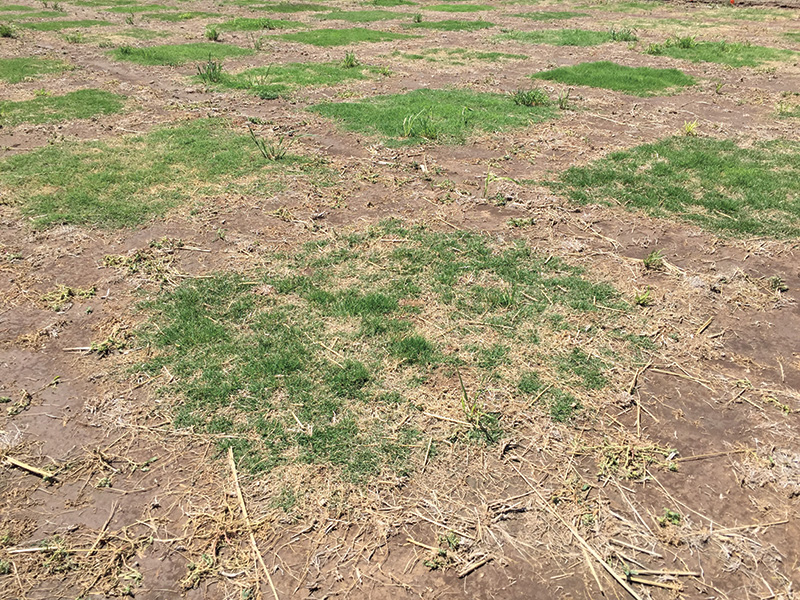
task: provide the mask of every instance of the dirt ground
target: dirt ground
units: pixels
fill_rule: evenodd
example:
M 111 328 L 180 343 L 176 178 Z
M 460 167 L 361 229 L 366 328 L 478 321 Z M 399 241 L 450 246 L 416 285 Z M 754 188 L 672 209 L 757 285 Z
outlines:
M 504 207 L 481 198 L 487 168 L 502 177 L 537 181 L 607 154 L 676 134 L 686 121 L 698 120 L 702 132 L 745 142 L 781 138 L 800 141 L 799 119 L 776 119 L 774 112 L 782 92 L 800 90 L 799 64 L 734 69 L 631 52 L 624 43 L 581 48 L 505 43 L 501 51 L 526 53 L 530 59 L 475 66 L 399 60 L 391 52 L 453 47 L 497 50 L 489 32 L 426 32 L 422 38 L 355 46 L 363 64 L 391 65 L 393 76 L 299 92 L 291 99 L 264 100 L 239 92 L 212 92 L 189 80 L 196 67 L 148 67 L 113 61 L 97 43 L 69 44 L 57 33 L 27 31 L 17 39 L 0 39 L 0 57 L 57 56 L 77 67 L 73 71 L 1 88 L 2 99 L 25 99 L 41 88 L 56 94 L 92 86 L 127 95 L 135 107 L 122 114 L 82 121 L 0 129 L 0 159 L 62 140 L 110 139 L 191 116 L 224 115 L 242 127 L 250 116 L 270 121 L 273 131 L 290 134 L 303 154 L 325 158 L 340 180 L 333 188 L 312 188 L 302 181 L 271 197 L 221 195 L 194 212 L 180 209 L 138 228 L 112 231 L 67 226 L 35 231 L 14 206 L 0 201 L 0 396 L 9 398 L 0 415 L 0 558 L 11 566 L 0 578 L 0 598 L 285 598 L 627 598 L 626 585 L 641 598 L 792 599 L 800 581 L 800 244 L 792 240 L 722 238 L 677 221 L 655 219 L 617 207 L 574 206 L 547 188 L 498 180 L 491 191 L 507 195 Z M 166 257 L 177 278 L 201 276 L 222 269 L 246 270 L 274 252 L 365 227 L 389 216 L 444 231 L 464 229 L 502 238 L 522 237 L 542 254 L 561 257 L 629 294 L 650 285 L 654 300 L 643 332 L 655 345 L 648 366 L 618 374 L 625 385 L 602 391 L 604 411 L 568 430 L 523 410 L 515 414 L 513 431 L 497 446 L 447 449 L 407 479 L 380 480 L 350 491 L 346 503 L 322 466 L 308 476 L 305 510 L 288 514 L 271 503 L 274 476 L 235 478 L 214 439 L 172 428 L 169 398 L 156 393 L 159 382 L 130 372 L 143 350 L 135 347 L 103 357 L 84 351 L 93 341 L 130 332 L 142 317 L 135 305 L 158 285 L 104 266 L 104 255 L 131 253 L 167 236 L 186 242 Z M 640 98 L 588 87 L 573 90 L 577 109 L 521 130 L 478 136 L 465 145 L 387 148 L 374 138 L 334 129 L 329 121 L 302 110 L 314 101 L 465 84 L 481 91 L 510 92 L 527 85 L 527 75 L 546 66 L 572 65 L 590 56 L 637 66 L 676 66 L 702 83 L 675 96 Z M 680 30 L 710 38 L 797 49 L 782 33 L 800 30 L 800 11 L 785 19 L 712 19 L 708 4 L 668 2 L 642 14 L 595 8 L 569 26 L 602 29 L 628 17 L 712 21 L 713 29 Z M 268 40 L 269 62 L 339 60 L 345 51 Z M 148 44 L 202 41 L 204 27 L 218 18 L 142 24 L 168 35 Z M 597 451 L 604 443 L 618 461 L 643 463 L 647 476 L 636 481 L 598 475 Z M 57 312 L 42 304 L 41 296 L 59 285 L 98 288 L 97 297 L 72 300 Z M 124 29 L 124 15 L 67 3 L 69 19 L 102 18 L 119 23 L 101 35 Z M 448 531 L 458 535 L 460 546 L 443 569 L 428 566 Z M 551 27 L 510 17 L 505 12 L 542 8 L 506 5 L 486 18 L 504 27 Z M 181 9 L 253 16 L 249 8 L 201 1 L 180 3 Z M 675 448 L 674 471 L 643 459 L 654 448 Z M 645 271 L 640 260 L 657 248 L 669 259 L 667 270 Z M 641 573 L 617 582 L 603 568 L 618 561 L 635 566 Z M 655 26 L 638 30 L 642 44 L 663 40 L 672 29 Z M 265 55 L 225 60 L 230 70 L 263 64 Z M 250 546 L 249 526 L 275 588 L 271 589 Z M 684 515 L 680 524 L 657 522 L 667 507 Z M 506 224 L 513 217 L 533 217 L 533 225 L 519 230 Z M 49 482 L 10 460 L 56 474 Z M 230 32 L 223 41 L 247 46 L 246 33 Z M 775 293 L 764 282 L 777 275 L 788 289 Z M 241 486 L 250 521 L 242 518 L 236 486 Z M 404 32 L 395 21 L 363 26 Z M 442 379 L 441 390 L 456 390 L 459 383 Z M 311 12 L 290 17 L 317 23 Z M 448 426 L 431 418 L 429 431 Z M 417 6 L 393 8 L 412 16 Z

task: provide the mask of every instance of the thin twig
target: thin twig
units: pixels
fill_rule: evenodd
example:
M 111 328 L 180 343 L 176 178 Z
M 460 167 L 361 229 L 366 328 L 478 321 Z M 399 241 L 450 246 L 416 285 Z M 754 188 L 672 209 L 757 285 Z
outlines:
M 424 415 L 445 421 L 451 422 L 468 426 L 472 426 L 472 424 L 466 421 L 461 420 L 448 417 L 427 412 L 428 411 L 423 411 Z
M 36 475 L 48 482 L 55 481 L 55 475 L 45 470 L 36 467 L 12 457 L 6 457 L 6 461 L 8 465 L 22 469 Z
M 462 578 L 466 576 L 479 568 L 484 565 L 493 560 L 493 556 L 487 556 L 483 558 L 473 562 L 464 567 L 458 574 L 458 578 Z
M 539 498 L 541 504 L 548 512 L 559 520 L 570 532 L 574 537 L 616 581 L 636 600 L 642 600 L 641 596 L 630 586 L 626 580 L 604 561 L 600 554 L 586 541 L 574 527 L 557 512 L 555 511 L 540 493 L 520 471 L 515 465 L 511 464 L 512 467 L 533 490 L 535 495 Z
M 426 467 L 428 462 L 431 447 L 433 438 L 431 436 L 427 445 L 427 446 L 423 464 L 422 466 L 421 473 L 424 473 Z
M 663 555 L 631 544 L 623 541 L 611 538 L 608 542 L 624 547 L 658 558 L 663 558 Z
M 628 581 L 635 583 L 657 587 L 667 589 L 679 591 L 683 589 L 680 584 L 669 584 L 637 577 L 629 576 Z
M 252 523 L 249 518 L 239 482 L 234 458 L 232 448 L 228 447 L 228 460 L 237 496 L 249 536 L 251 546 L 258 561 L 266 576 L 269 585 L 275 600 L 279 600 L 279 596 L 272 580 L 271 576 L 256 542 L 253 530 Z
M 95 551 L 105 535 L 105 533 L 116 511 L 118 506 L 117 502 L 113 502 L 111 510 L 109 516 L 105 522 L 98 535 L 94 542 L 90 548 L 87 556 L 91 556 Z
M 590 557 L 587 551 L 584 547 L 581 547 L 582 552 L 586 563 L 587 564 L 594 579 L 602 596 L 605 596 L 605 591 L 604 589 Z
M 715 317 L 711 316 L 713 317 L 709 317 L 707 321 L 706 321 L 696 330 L 695 335 L 698 336 L 704 332 L 710 325 Z
M 748 452 L 752 451 L 751 449 L 747 448 L 703 454 L 683 457 L 680 457 L 673 460 L 676 462 L 685 462 L 728 455 L 732 454 L 736 454 Z
M 713 531 L 714 534 L 723 534 L 753 528 L 760 528 L 773 526 L 780 525 L 788 523 L 788 520 L 782 520 L 778 521 L 764 523 L 759 523 L 748 525 L 718 529 Z

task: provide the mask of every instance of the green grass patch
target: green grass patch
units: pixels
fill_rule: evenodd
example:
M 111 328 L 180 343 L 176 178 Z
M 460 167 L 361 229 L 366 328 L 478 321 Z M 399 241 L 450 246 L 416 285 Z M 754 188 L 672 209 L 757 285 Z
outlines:
M 788 100 L 781 100 L 776 107 L 776 115 L 780 118 L 795 118 L 800 117 L 800 102 Z
M 543 11 L 537 12 L 517 13 L 511 16 L 537 21 L 564 20 L 574 18 L 588 16 L 588 14 L 579 12 L 569 11 Z
M 232 57 L 252 55 L 255 51 L 230 45 L 217 43 L 200 43 L 155 46 L 146 48 L 136 48 L 125 46 L 113 50 L 110 54 L 115 60 L 128 61 L 146 65 L 180 65 L 191 61 L 216 60 Z
M 608 382 L 603 373 L 607 367 L 602 361 L 595 357 L 589 355 L 579 348 L 573 348 L 569 354 L 561 356 L 556 359 L 557 369 L 561 375 L 578 379 L 581 386 L 590 389 L 601 389 L 606 386 Z
M 748 66 L 753 67 L 767 62 L 792 60 L 800 58 L 800 53 L 788 50 L 752 45 L 748 43 L 732 43 L 724 41 L 714 42 L 698 42 L 692 37 L 671 38 L 662 44 L 651 44 L 646 50 L 646 54 L 661 55 L 698 62 L 710 62 L 728 65 L 734 67 Z
M 420 7 L 426 10 L 441 12 L 467 13 L 472 12 L 478 12 L 490 10 L 494 10 L 494 7 L 489 5 L 473 4 L 437 4 L 435 5 L 431 5 Z
M 583 47 L 592 46 L 614 41 L 621 41 L 614 31 L 598 31 L 579 29 L 561 29 L 559 30 L 513 31 L 499 34 L 493 37 L 493 41 L 513 41 L 534 44 L 544 44 L 560 46 L 579 46 Z
M 107 12 L 130 14 L 142 13 L 146 12 L 167 11 L 174 10 L 174 7 L 157 4 L 137 4 L 133 5 L 124 5 L 111 7 L 106 9 Z
M 565 421 L 576 416 L 583 387 L 585 360 L 568 364 L 579 385 L 555 384 L 562 376 L 557 366 L 532 375 L 528 365 L 550 353 L 530 333 L 541 328 L 549 332 L 545 317 L 552 310 L 564 311 L 576 322 L 590 311 L 595 321 L 616 331 L 611 313 L 594 309 L 597 301 L 626 310 L 611 287 L 585 279 L 581 271 L 556 258 L 540 256 L 523 243 L 500 243 L 488 236 L 465 233 L 435 233 L 390 221 L 365 232 L 309 243 L 297 251 L 269 256 L 267 271 L 237 275 L 223 274 L 185 282 L 144 305 L 150 319 L 138 333 L 151 350 L 141 369 L 155 375 L 166 367 L 175 379 L 160 389 L 173 403 L 174 425 L 201 433 L 220 434 L 219 447 L 231 447 L 240 465 L 256 473 L 304 463 L 324 464 L 345 479 L 359 481 L 379 476 L 408 474 L 427 451 L 421 431 L 429 419 L 421 411 L 429 410 L 465 422 L 433 436 L 454 443 L 495 443 L 503 436 L 507 421 L 503 412 L 511 400 L 528 413 L 531 396 L 550 386 L 542 408 L 556 420 Z M 598 327 L 580 341 L 605 348 L 605 330 Z M 602 375 L 592 363 L 589 374 L 598 388 Z M 547 335 L 554 344 L 564 344 L 561 337 Z M 496 396 L 499 385 L 508 391 Z
M 121 227 L 137 225 L 155 216 L 163 215 L 167 209 L 190 199 L 201 199 L 246 175 L 278 179 L 278 172 L 293 168 L 308 168 L 300 158 L 289 156 L 282 161 L 268 162 L 261 157 L 249 135 L 232 132 L 222 120 L 202 119 L 179 125 L 161 128 L 142 136 L 128 137 L 106 142 L 65 142 L 17 155 L 0 162 L 0 188 L 4 197 L 14 202 L 39 227 L 60 224 L 84 224 L 107 227 Z
M 300 2 L 296 3 L 292 2 L 281 2 L 283 3 L 267 4 L 252 7 L 269 12 L 282 13 L 315 12 L 328 11 L 331 7 L 315 3 L 304 3 Z
M 428 21 L 416 22 L 404 25 L 405 28 L 414 28 L 431 29 L 445 31 L 475 31 L 490 28 L 495 26 L 495 24 L 487 21 L 479 20 L 472 21 L 462 20 L 442 20 L 438 21 Z
M 765 21 L 796 18 L 796 9 L 767 8 L 762 6 L 752 7 L 746 7 L 738 6 L 734 8 L 725 5 L 708 10 L 695 12 L 694 15 L 697 20 L 706 19 L 718 19 L 722 21 L 734 22 L 743 20 L 750 21 Z
M 340 61 L 336 63 L 295 63 L 279 64 L 249 69 L 237 74 L 228 74 L 223 72 L 216 85 L 223 88 L 246 90 L 265 99 L 272 99 L 286 94 L 298 88 L 336 85 L 347 81 L 362 80 L 377 75 L 379 69 L 372 67 L 344 67 Z
M 786 32 L 788 33 L 784 33 L 784 37 L 785 37 L 793 41 L 800 42 L 800 32 Z
M 410 53 L 398 51 L 393 52 L 392 56 L 398 57 L 410 60 L 424 60 L 430 62 L 439 62 L 457 65 L 465 65 L 475 61 L 498 62 L 506 60 L 517 60 L 526 59 L 527 55 L 506 53 L 500 52 L 487 52 L 479 51 L 463 48 L 427 48 L 415 53 Z
M 120 112 L 124 105 L 124 97 L 101 90 L 87 89 L 72 92 L 58 96 L 43 95 L 27 101 L 0 101 L 0 126 L 12 126 L 22 123 L 47 123 L 78 119 L 84 119 L 99 115 L 104 115 Z
M 613 154 L 586 167 L 574 167 L 567 170 L 555 186 L 577 203 L 602 202 L 617 203 L 661 217 L 675 216 L 708 229 L 724 233 L 778 237 L 798 237 L 800 229 L 800 143 L 789 141 L 759 142 L 748 148 L 739 147 L 732 141 L 687 136 L 674 138 Z
M 411 5 L 415 5 L 418 3 L 408 0 L 370 0 L 364 3 L 366 5 L 370 5 L 384 7 L 391 7 Z
M 632 12 L 649 11 L 655 9 L 658 5 L 654 2 L 641 2 L 634 0 L 628 0 L 630 1 L 614 2 L 610 2 L 599 4 L 586 4 L 578 6 L 583 9 L 591 9 L 606 12 L 623 12 L 627 13 Z
M 59 31 L 65 29 L 111 26 L 115 24 L 102 20 L 66 20 L 62 21 L 28 22 L 18 24 L 22 27 L 38 31 Z
M 36 9 L 24 5 L 9 4 L 0 6 L 0 12 L 26 12 L 33 11 Z
M 137 5 L 137 0 L 70 0 L 70 4 L 78 6 L 101 7 L 125 5 Z
M 27 21 L 35 19 L 57 19 L 65 17 L 65 12 L 54 11 L 41 11 L 37 12 L 29 12 L 17 14 L 7 14 L 3 17 L 11 21 L 17 21 L 22 20 Z
M 696 83 L 692 77 L 676 69 L 659 69 L 647 67 L 630 67 L 607 61 L 583 63 L 569 67 L 562 67 L 534 74 L 533 78 L 559 82 L 569 85 L 582 85 L 618 91 L 639 96 L 648 96 L 673 93 Z
M 382 10 L 368 10 L 348 11 L 338 10 L 329 13 L 316 15 L 316 18 L 324 20 L 337 20 L 360 23 L 365 22 L 373 22 L 385 20 L 397 19 L 405 16 L 394 12 Z
M 361 28 L 351 28 L 349 29 L 321 29 L 313 31 L 288 34 L 283 34 L 277 37 L 285 40 L 323 47 L 343 46 L 356 43 L 371 42 L 379 42 L 413 38 L 409 35 L 377 31 Z
M 302 23 L 297 21 L 262 18 L 250 18 L 238 17 L 215 26 L 220 31 L 254 31 L 284 29 L 299 28 L 303 28 L 307 26 Z
M 10 83 L 16 83 L 42 75 L 53 73 L 60 73 L 71 69 L 72 67 L 65 63 L 57 60 L 31 57 L 32 58 L 0 58 L 0 80 Z
M 168 12 L 146 13 L 141 16 L 144 18 L 172 22 L 179 22 L 199 18 L 209 18 L 221 16 L 218 13 L 214 13 L 198 11 L 186 11 L 184 12 Z
M 440 90 L 420 89 L 408 93 L 373 97 L 359 102 L 318 104 L 308 109 L 337 120 L 348 129 L 383 135 L 394 143 L 420 143 L 426 141 L 436 141 L 449 144 L 463 143 L 468 135 L 475 131 L 495 131 L 524 126 L 550 118 L 556 113 L 550 106 L 529 107 L 517 105 L 509 95 L 473 92 L 466 90 Z

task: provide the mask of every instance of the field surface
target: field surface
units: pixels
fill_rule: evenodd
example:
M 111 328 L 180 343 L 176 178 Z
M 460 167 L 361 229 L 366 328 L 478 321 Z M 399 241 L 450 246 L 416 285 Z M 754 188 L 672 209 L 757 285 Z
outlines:
M 524 0 L 297 0 L 1 0 L 0 5 L 0 598 L 32 600 L 370 598 L 793 600 L 800 586 L 800 8 L 796 1 Z

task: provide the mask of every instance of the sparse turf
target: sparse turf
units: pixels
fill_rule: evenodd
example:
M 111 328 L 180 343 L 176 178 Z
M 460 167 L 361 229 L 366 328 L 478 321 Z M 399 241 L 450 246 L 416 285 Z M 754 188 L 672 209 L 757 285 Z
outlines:
M 434 5 L 431 5 L 420 7 L 426 10 L 441 12 L 454 12 L 459 13 L 478 12 L 490 10 L 494 10 L 494 7 L 488 5 L 474 4 L 438 4 Z
M 187 62 L 213 59 L 217 60 L 225 58 L 251 55 L 255 51 L 225 44 L 200 42 L 196 43 L 172 45 L 163 45 L 144 48 L 135 48 L 128 46 L 124 46 L 111 51 L 111 56 L 117 60 L 124 60 L 146 65 L 180 65 Z
M 28 6 L 22 5 L 8 4 L 0 6 L 0 12 L 22 12 L 33 11 L 36 10 Z
M 184 12 L 168 12 L 146 13 L 142 15 L 143 18 L 160 20 L 170 22 L 178 22 L 198 18 L 208 18 L 220 16 L 218 13 L 214 13 L 198 11 L 188 11 Z
M 748 43 L 732 43 L 724 41 L 714 42 L 699 42 L 690 37 L 671 38 L 662 44 L 652 44 L 646 49 L 646 53 L 654 55 L 663 55 L 695 62 L 710 62 L 728 65 L 733 67 L 752 66 L 757 66 L 766 62 L 777 61 L 795 60 L 800 59 L 800 53 L 787 50 L 752 45 Z
M 308 26 L 298 21 L 262 18 L 252 18 L 238 17 L 215 26 L 220 31 L 254 31 L 284 29 L 299 28 L 304 28 Z
M 6 14 L 2 16 L 5 18 L 14 21 L 22 20 L 27 21 L 35 19 L 56 19 L 65 17 L 65 12 L 53 11 L 39 11 L 37 12 L 28 12 L 16 14 Z
M 588 14 L 579 12 L 569 11 L 543 11 L 541 12 L 530 12 L 513 14 L 512 16 L 537 21 L 563 20 L 580 17 L 588 16 Z
M 132 28 L 116 32 L 110 35 L 116 36 L 127 37 L 140 40 L 149 40 L 161 37 L 167 37 L 169 34 L 162 32 L 141 28 Z
M 136 0 L 71 0 L 69 3 L 77 6 L 98 7 L 129 5 L 135 5 L 137 4 Z
M 135 4 L 133 5 L 124 5 L 111 7 L 106 9 L 107 12 L 130 14 L 148 12 L 165 11 L 174 10 L 174 7 L 157 4 Z
M 655 3 L 633 1 L 615 2 L 608 2 L 600 4 L 591 4 L 582 6 L 582 8 L 592 9 L 604 11 L 621 12 L 633 12 L 648 11 L 652 10 L 656 7 Z
M 30 57 L 32 58 L 0 58 L 0 79 L 9 83 L 17 83 L 40 75 L 63 72 L 72 68 L 72 67 L 58 60 Z
M 659 69 L 648 67 L 630 67 L 607 61 L 583 63 L 569 67 L 562 67 L 534 74 L 533 78 L 560 82 L 569 85 L 582 85 L 619 91 L 638 96 L 648 96 L 673 93 L 696 83 L 694 78 L 676 69 Z
M 442 62 L 457 65 L 464 65 L 474 61 L 498 62 L 504 60 L 515 60 L 526 59 L 527 55 L 496 52 L 485 52 L 472 50 L 464 48 L 428 48 L 415 53 L 411 53 L 396 51 L 391 55 L 410 60 L 425 60 L 429 62 Z
M 285 3 L 270 4 L 266 4 L 254 7 L 268 12 L 285 13 L 310 12 L 318 12 L 330 10 L 330 7 L 321 4 L 311 3 L 303 3 L 283 2 Z
M 321 29 L 312 31 L 281 35 L 277 37 L 285 40 L 324 47 L 344 46 L 355 43 L 370 42 L 380 42 L 412 38 L 408 35 L 357 28 L 349 29 Z
M 248 135 L 231 131 L 223 121 L 211 119 L 201 119 L 175 126 L 160 128 L 143 136 L 129 137 L 109 142 L 65 142 L 8 158 L 0 163 L 0 187 L 4 197 L 12 201 L 39 227 L 57 224 L 84 224 L 109 227 L 122 227 L 136 225 L 154 216 L 161 215 L 170 207 L 190 199 L 197 199 L 214 192 L 216 183 L 233 181 L 244 175 L 274 173 L 276 168 L 299 163 L 300 159 L 291 156 L 279 162 L 266 163 Z
M 416 22 L 404 25 L 405 28 L 418 28 L 439 30 L 446 31 L 473 31 L 490 28 L 495 26 L 495 24 L 487 21 L 479 20 L 472 21 L 462 20 L 442 20 L 438 21 L 428 21 Z
M 377 74 L 378 69 L 370 67 L 347 68 L 340 62 L 334 63 L 296 63 L 278 64 L 254 68 L 235 74 L 222 73 L 216 85 L 226 88 L 247 90 L 265 99 L 276 98 L 298 88 L 334 85 L 347 81 L 366 79 Z
M 366 10 L 350 11 L 338 10 L 329 13 L 316 15 L 316 18 L 326 20 L 337 20 L 360 23 L 363 22 L 374 22 L 384 20 L 398 19 L 404 16 L 403 14 L 382 10 Z
M 493 41 L 513 41 L 534 44 L 544 44 L 560 46 L 592 46 L 614 41 L 623 41 L 612 31 L 598 31 L 578 29 L 561 29 L 559 30 L 513 31 L 499 34 L 493 37 Z
M 270 256 L 268 271 L 243 275 L 222 274 L 185 283 L 145 305 L 152 318 L 140 333 L 153 351 L 141 368 L 154 375 L 166 367 L 176 382 L 161 389 L 172 400 L 174 426 L 219 435 L 220 448 L 232 447 L 241 465 L 256 473 L 289 464 L 315 463 L 328 465 L 342 477 L 349 480 L 404 475 L 412 470 L 411 458 L 426 453 L 419 436 L 429 410 L 463 422 L 451 427 L 450 442 L 493 444 L 503 436 L 504 416 L 500 408 L 512 405 L 566 422 L 575 417 L 581 406 L 577 396 L 606 385 L 605 365 L 570 343 L 564 345 L 560 332 L 589 312 L 597 326 L 582 330 L 581 343 L 611 353 L 626 346 L 612 340 L 616 314 L 630 310 L 609 285 L 588 281 L 578 269 L 532 252 L 524 243 L 496 243 L 488 237 L 461 232 L 443 235 L 390 222 L 364 233 L 311 242 L 297 253 Z M 442 394 L 433 376 L 450 380 L 449 391 Z M 596 304 L 615 307 L 615 312 L 597 310 Z M 530 364 L 540 364 L 540 372 L 530 372 Z
M 12 126 L 22 123 L 46 123 L 88 118 L 98 115 L 112 114 L 122 110 L 125 98 L 105 91 L 94 89 L 86 89 L 72 92 L 59 96 L 42 95 L 30 100 L 13 102 L 9 101 L 0 101 L 0 126 Z
M 69 29 L 104 26 L 111 26 L 115 24 L 101 20 L 65 20 L 63 21 L 27 22 L 19 23 L 21 27 L 38 31 L 58 31 L 64 29 Z
M 520 127 L 552 117 L 555 112 L 547 106 L 528 107 L 515 104 L 509 95 L 473 92 L 466 90 L 440 90 L 420 89 L 408 93 L 373 97 L 359 102 L 345 103 L 325 103 L 312 106 L 310 110 L 341 121 L 344 127 L 354 130 L 380 134 L 398 143 L 420 143 L 427 140 L 453 144 L 463 143 L 472 131 L 493 131 L 516 127 Z
M 364 3 L 365 5 L 369 5 L 385 7 L 391 7 L 407 5 L 415 5 L 418 3 L 408 0 L 370 0 Z
M 742 234 L 791 237 L 800 236 L 800 143 L 789 141 L 759 142 L 748 148 L 741 148 L 731 141 L 682 136 L 616 153 L 586 167 L 572 167 L 564 173 L 556 187 L 562 190 L 573 200 L 581 203 L 613 201 L 631 208 L 638 208 L 657 216 L 675 216 L 715 231 Z

